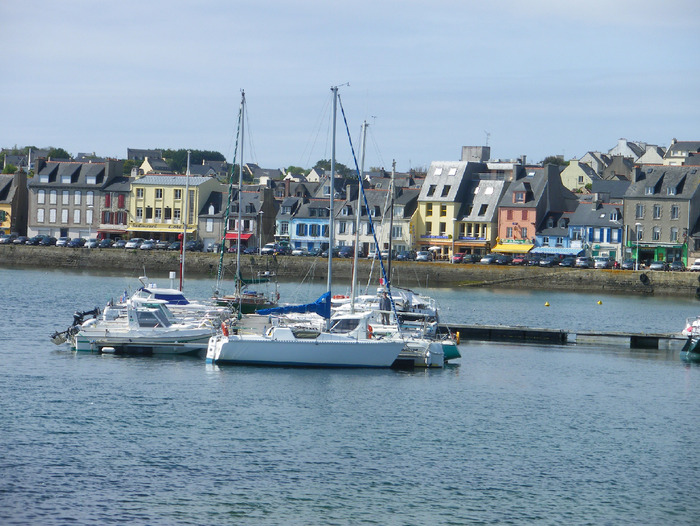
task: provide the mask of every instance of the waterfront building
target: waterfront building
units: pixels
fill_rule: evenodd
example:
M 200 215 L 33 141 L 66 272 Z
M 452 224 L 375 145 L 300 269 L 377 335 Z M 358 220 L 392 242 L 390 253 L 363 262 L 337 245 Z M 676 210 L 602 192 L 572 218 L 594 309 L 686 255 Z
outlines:
M 199 231 L 198 214 L 211 192 L 221 188 L 221 184 L 216 178 L 194 176 L 163 174 L 152 174 L 142 176 L 133 180 L 129 199 L 129 220 L 127 229 L 130 237 L 175 241 L 185 228 L 184 223 L 187 222 L 186 231 L 188 235 L 195 235 Z M 185 193 L 189 189 L 189 196 Z
M 389 248 L 389 225 L 390 219 L 386 213 L 390 204 L 390 197 L 388 188 L 377 189 L 369 188 L 364 188 L 364 198 L 360 193 L 358 205 L 358 191 L 357 186 L 353 187 L 348 186 L 346 193 L 348 197 L 337 212 L 335 222 L 336 226 L 335 235 L 335 246 L 355 246 L 356 240 L 357 213 L 359 204 L 359 230 L 357 236 L 357 245 L 360 249 L 360 253 L 367 254 L 375 250 L 375 240 L 370 223 L 370 219 L 381 251 Z
M 700 235 L 697 224 L 700 213 L 700 166 L 672 166 L 648 166 L 636 172 L 635 179 L 630 185 L 624 196 L 624 223 L 627 235 L 627 256 L 645 262 L 680 259 L 687 263 L 689 258 L 699 257 L 700 247 Z M 689 247 L 689 237 L 694 241 Z
M 115 240 L 125 237 L 128 228 L 129 218 L 129 202 L 131 190 L 131 178 L 123 176 L 117 176 L 106 185 L 97 200 L 98 207 L 99 223 L 97 229 L 97 237 L 103 239 L 111 239 Z
M 450 259 L 455 250 L 454 242 L 459 234 L 458 218 L 463 204 L 466 200 L 470 181 L 475 178 L 477 173 L 486 171 L 486 166 L 482 163 L 476 163 L 464 161 L 433 161 L 429 168 L 418 197 L 417 217 L 415 222 L 416 238 L 415 248 L 422 250 L 433 249 L 435 256 L 441 259 Z
M 522 254 L 528 252 L 535 246 L 537 230 L 545 226 L 545 218 L 575 210 L 578 200 L 572 192 L 563 186 L 560 175 L 561 166 L 548 164 L 543 167 L 525 167 L 523 176 L 511 182 L 500 201 L 498 216 L 498 244 L 493 248 L 493 252 Z
M 127 148 L 127 160 L 143 161 L 147 158 L 156 159 L 162 159 L 162 151 L 154 149 L 143 149 Z
M 485 255 L 496 245 L 498 213 L 498 206 L 507 186 L 501 174 L 488 172 L 477 174 L 477 178 L 470 181 L 462 200 L 455 224 L 454 247 L 452 253 L 463 253 Z
M 14 174 L 0 174 L 0 233 L 5 234 L 16 233 L 20 235 L 27 235 L 27 227 L 28 195 L 26 171 L 19 170 Z
M 329 244 L 329 226 L 330 222 L 329 203 L 329 198 L 312 198 L 302 200 L 289 222 L 289 243 L 292 248 L 304 248 L 310 251 L 328 248 Z M 337 216 L 345 200 L 334 200 L 334 211 Z
M 396 255 L 400 252 L 410 250 L 415 247 L 415 225 L 417 217 L 418 197 L 420 193 L 420 188 L 397 188 L 393 204 L 393 219 L 391 229 L 391 237 L 392 250 Z M 388 248 L 385 237 L 383 240 L 385 244 L 383 248 Z M 389 224 L 387 219 L 387 228 L 383 230 L 388 233 Z
M 94 162 L 52 161 L 41 158 L 36 161 L 36 175 L 28 182 L 28 201 L 29 205 L 27 235 L 45 234 L 55 237 L 87 238 L 96 236 L 100 221 L 98 210 L 103 191 L 117 178 L 122 176 L 123 161 L 109 160 L 103 163 Z
M 609 194 L 599 193 L 582 196 L 575 211 L 569 215 L 567 236 L 570 240 L 569 246 L 577 252 L 582 252 L 588 256 L 605 256 L 620 262 L 623 258 L 624 229 L 623 205 L 622 200 L 612 201 Z

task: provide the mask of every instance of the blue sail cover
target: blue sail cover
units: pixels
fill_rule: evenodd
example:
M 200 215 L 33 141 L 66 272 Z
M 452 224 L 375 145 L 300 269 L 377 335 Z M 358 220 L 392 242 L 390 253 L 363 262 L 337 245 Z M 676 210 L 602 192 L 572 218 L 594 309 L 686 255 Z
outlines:
M 330 318 L 331 310 L 330 293 L 326 292 L 314 302 L 309 304 L 284 306 L 257 310 L 256 313 L 264 315 L 273 314 L 298 313 L 315 313 L 327 319 Z

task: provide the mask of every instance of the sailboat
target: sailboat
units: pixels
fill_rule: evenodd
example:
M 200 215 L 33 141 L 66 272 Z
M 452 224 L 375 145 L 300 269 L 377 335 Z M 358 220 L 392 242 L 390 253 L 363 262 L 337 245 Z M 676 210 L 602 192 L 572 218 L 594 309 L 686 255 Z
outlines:
M 250 334 L 229 334 L 229 329 L 225 326 L 223 332 L 210 338 L 206 358 L 207 363 L 220 364 L 242 364 L 319 367 L 391 367 L 404 347 L 402 339 L 382 339 L 373 337 L 373 331 L 369 321 L 368 313 L 350 313 L 331 320 L 330 303 L 332 295 L 332 250 L 329 250 L 327 290 L 316 302 L 299 306 L 274 308 L 258 311 L 258 322 L 268 319 L 272 325 L 262 327 L 262 332 Z M 314 312 L 321 315 L 326 321 L 325 328 L 317 330 L 275 324 L 271 316 L 285 312 Z M 334 209 L 335 147 L 338 88 L 333 86 L 333 113 L 329 216 L 329 247 L 333 247 L 334 227 Z
M 242 207 L 243 149 L 245 105 L 245 93 L 243 90 L 239 114 L 240 153 L 237 195 L 238 206 L 237 227 L 237 236 L 235 290 L 233 294 L 219 294 L 223 268 L 224 240 L 222 235 L 216 291 L 213 300 L 217 305 L 229 307 L 241 314 L 249 314 L 263 308 L 268 308 L 276 306 L 279 299 L 279 294 L 275 277 L 271 271 L 260 273 L 256 278 L 244 279 L 241 274 L 241 238 L 240 233 L 242 222 Z M 224 223 L 228 227 L 228 216 L 230 211 L 233 193 L 233 177 L 231 177 L 229 188 L 227 205 Z M 258 287 L 264 285 L 265 290 L 251 288 L 254 284 Z M 232 167 L 235 166 L 235 155 Z M 271 290 L 270 285 L 274 285 Z

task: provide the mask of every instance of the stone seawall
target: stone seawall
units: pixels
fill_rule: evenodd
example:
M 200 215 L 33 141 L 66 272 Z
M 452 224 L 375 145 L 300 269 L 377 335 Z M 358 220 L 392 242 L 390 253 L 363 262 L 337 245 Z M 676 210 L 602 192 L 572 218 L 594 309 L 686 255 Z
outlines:
M 481 287 L 589 291 L 604 291 L 620 293 L 696 296 L 700 286 L 698 274 L 687 272 L 660 272 L 502 266 L 471 264 L 392 262 L 392 281 L 394 285 L 412 288 L 443 287 Z M 179 253 L 167 251 L 150 251 L 111 249 L 79 249 L 14 245 L 0 245 L 0 268 L 57 268 L 114 272 L 137 276 L 146 273 L 155 277 L 179 269 Z M 326 281 L 327 260 L 320 258 L 284 256 L 280 257 L 244 255 L 241 259 L 243 277 L 255 276 L 259 271 L 274 270 L 281 280 L 297 280 Z M 220 254 L 187 252 L 185 274 L 201 277 L 216 277 Z M 333 278 L 348 280 L 351 276 L 353 260 L 335 259 L 333 263 Z M 379 263 L 366 260 L 359 260 L 360 280 L 366 280 L 370 271 L 378 278 L 380 273 Z M 229 278 L 235 273 L 236 255 L 224 254 L 225 275 Z

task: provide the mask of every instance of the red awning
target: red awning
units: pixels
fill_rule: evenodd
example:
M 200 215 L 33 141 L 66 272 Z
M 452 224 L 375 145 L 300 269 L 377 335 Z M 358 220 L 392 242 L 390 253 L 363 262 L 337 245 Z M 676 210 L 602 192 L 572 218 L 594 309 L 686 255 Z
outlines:
M 237 240 L 238 238 L 238 233 L 226 233 L 225 238 L 225 239 L 230 240 Z M 252 234 L 243 234 L 239 237 L 242 241 L 246 241 L 252 237 Z

